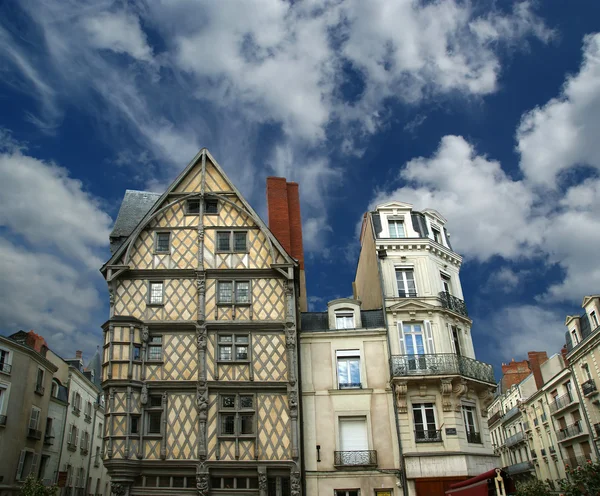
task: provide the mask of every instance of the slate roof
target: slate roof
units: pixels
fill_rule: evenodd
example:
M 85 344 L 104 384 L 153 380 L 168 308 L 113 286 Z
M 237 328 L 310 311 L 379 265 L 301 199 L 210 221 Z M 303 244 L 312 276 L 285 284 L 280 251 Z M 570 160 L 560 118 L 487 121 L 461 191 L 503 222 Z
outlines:
M 326 312 L 303 312 L 301 315 L 301 331 L 329 331 L 328 313 Z M 375 310 L 367 310 L 361 311 L 362 328 L 370 329 L 373 328 L 385 328 L 385 323 L 382 309 L 377 309 Z
M 101 380 L 101 358 L 100 354 L 99 347 L 97 347 L 96 351 L 90 359 L 86 368 L 87 371 L 94 371 L 94 377 L 93 381 L 96 385 L 100 386 Z
M 134 230 L 142 219 L 153 206 L 160 197 L 161 194 L 144 191 L 126 190 L 114 227 L 110 235 L 111 247 L 111 251 L 113 254 L 124 241 Z

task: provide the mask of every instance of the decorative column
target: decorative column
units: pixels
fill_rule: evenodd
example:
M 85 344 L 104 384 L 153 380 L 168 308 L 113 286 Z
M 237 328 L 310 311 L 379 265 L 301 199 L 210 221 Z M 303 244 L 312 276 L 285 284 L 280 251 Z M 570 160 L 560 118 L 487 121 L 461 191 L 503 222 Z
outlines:
M 209 480 L 208 469 L 202 461 L 197 467 L 196 478 L 196 485 L 198 493 L 198 496 L 208 496 L 209 492 Z
M 115 407 L 114 402 L 115 388 L 111 387 L 109 390 L 109 400 L 108 404 L 109 412 L 108 416 L 109 428 L 109 436 L 107 452 L 107 457 L 110 458 L 112 457 L 112 451 L 114 432 L 113 411 L 114 413 Z
M 295 466 L 291 473 L 291 496 L 300 496 L 301 494 L 301 478 L 299 469 Z
M 266 467 L 264 466 L 259 466 L 258 469 L 258 477 L 259 495 L 262 496 L 267 496 L 268 485 Z
M 162 439 L 160 453 L 160 458 L 165 461 L 166 457 L 167 432 L 167 417 L 168 413 L 167 408 L 167 392 L 165 391 L 162 395 L 162 406 L 163 410 L 162 427 Z

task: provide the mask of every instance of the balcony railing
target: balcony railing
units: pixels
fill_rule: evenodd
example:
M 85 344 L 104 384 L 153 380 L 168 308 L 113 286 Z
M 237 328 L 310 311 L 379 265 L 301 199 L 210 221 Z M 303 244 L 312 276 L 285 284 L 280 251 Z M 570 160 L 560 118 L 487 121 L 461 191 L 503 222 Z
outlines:
M 7 416 L 5 415 L 0 415 L 0 426 L 6 426 L 7 418 Z
M 488 426 L 490 426 L 500 419 L 501 418 L 503 414 L 501 410 L 500 410 L 491 415 L 490 418 L 488 420 Z
M 54 436 L 50 435 L 46 435 L 44 438 L 44 444 L 49 446 L 54 444 Z
M 459 375 L 491 384 L 495 384 L 495 380 L 492 366 L 474 359 L 453 354 L 430 354 L 426 355 L 395 355 L 390 358 L 393 377 L 400 377 L 414 375 L 418 376 L 423 375 Z
M 506 412 L 503 417 L 502 420 L 503 423 L 506 422 L 514 417 L 518 414 L 520 413 L 519 407 L 515 406 Z
M 350 466 L 377 466 L 377 450 L 361 450 L 359 451 L 334 451 L 334 465 L 343 467 Z
M 524 421 L 526 422 L 523 422 L 523 428 L 525 432 L 526 432 L 532 429 L 531 428 L 530 423 L 528 421 Z
M 402 290 L 404 289 L 399 289 L 398 294 L 397 296 L 401 298 L 414 298 L 418 296 L 416 292 L 408 291 Z
M 359 382 L 355 383 L 339 383 L 339 389 L 360 389 L 362 388 L 362 384 Z
M 86 414 L 85 412 L 84 417 L 85 422 L 90 423 L 91 423 L 91 419 L 92 419 L 91 415 L 87 413 Z
M 525 461 L 505 467 L 505 471 L 509 473 L 509 475 L 513 475 L 517 474 L 531 471 L 534 469 L 532 461 Z
M 40 384 L 36 384 L 35 389 L 35 393 L 39 395 L 43 395 L 45 391 L 45 390 L 44 386 Z
M 575 468 L 581 466 L 583 466 L 590 462 L 591 458 L 588 456 L 578 456 L 580 457 L 576 457 L 566 458 L 564 461 L 566 469 L 567 468 Z
M 594 380 L 593 379 L 589 379 L 589 380 L 585 382 L 581 385 L 584 396 L 587 396 L 597 391 L 596 385 Z
M 67 442 L 67 449 L 70 451 L 75 451 L 77 450 L 77 446 L 76 444 L 71 442 Z
M 569 425 L 563 429 L 560 429 L 557 436 L 559 441 L 565 440 L 583 433 L 582 423 L 580 419 L 574 423 Z
M 525 440 L 524 433 L 525 432 L 518 432 L 518 433 L 506 439 L 505 444 L 508 447 L 510 447 L 524 441 Z
M 442 442 L 441 429 L 436 430 L 432 429 L 425 430 L 417 429 L 415 432 L 415 443 L 423 443 Z
M 7 374 L 10 374 L 11 372 L 12 367 L 11 364 L 6 363 L 2 362 L 1 364 L 0 362 L 0 372 Z
M 568 393 L 556 398 L 549 406 L 551 414 L 561 410 L 574 402 L 573 397 L 569 391 Z
M 468 444 L 469 443 L 478 444 L 482 444 L 481 438 L 481 434 L 479 432 L 471 431 L 467 431 L 466 435 Z
M 535 460 L 536 458 L 537 460 L 537 453 L 534 449 L 530 450 L 531 458 Z
M 31 439 L 39 440 L 42 436 L 42 432 L 40 430 L 34 429 L 29 428 L 28 431 L 27 437 Z
M 468 314 L 465 302 L 459 298 L 452 295 L 449 292 L 441 291 L 438 296 L 441 303 L 442 307 L 448 309 L 466 317 L 468 317 Z
M 79 417 L 81 411 L 79 407 L 73 406 L 72 413 L 75 415 Z
M 87 455 L 89 451 L 88 448 L 84 447 L 81 447 L 80 450 L 81 454 L 85 456 L 86 455 Z

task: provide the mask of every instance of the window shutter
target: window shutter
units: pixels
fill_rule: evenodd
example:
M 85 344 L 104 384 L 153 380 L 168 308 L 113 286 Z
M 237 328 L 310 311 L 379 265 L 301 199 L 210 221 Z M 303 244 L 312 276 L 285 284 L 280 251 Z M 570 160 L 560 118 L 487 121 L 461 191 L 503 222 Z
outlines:
M 457 352 L 454 340 L 454 337 L 451 324 L 447 323 L 446 325 L 447 327 L 448 335 L 450 340 L 451 346 L 451 348 L 454 354 L 458 353 Z
M 399 339 L 400 350 L 400 354 L 402 355 L 406 355 L 403 327 L 402 321 L 397 322 Z
M 434 342 L 433 337 L 431 322 L 427 320 L 424 321 L 426 335 L 426 339 L 427 345 L 426 349 L 428 354 L 435 354 Z
M 37 429 L 38 425 L 40 410 L 35 409 L 37 408 L 32 408 L 31 413 L 30 419 L 29 428 L 35 430 Z
M 22 449 L 21 452 L 18 464 L 17 472 L 16 477 L 17 480 L 21 480 L 23 467 L 26 454 L 26 450 Z
M 71 443 L 72 435 L 72 431 L 73 425 L 71 424 L 70 423 L 69 427 L 67 439 L 67 443 L 69 444 Z
M 75 426 L 74 428 L 74 435 L 73 444 L 76 445 L 77 445 L 78 437 L 78 430 Z
M 34 452 L 33 456 L 31 469 L 30 474 L 33 474 L 36 479 L 38 475 L 37 472 L 39 458 L 39 454 L 35 454 Z

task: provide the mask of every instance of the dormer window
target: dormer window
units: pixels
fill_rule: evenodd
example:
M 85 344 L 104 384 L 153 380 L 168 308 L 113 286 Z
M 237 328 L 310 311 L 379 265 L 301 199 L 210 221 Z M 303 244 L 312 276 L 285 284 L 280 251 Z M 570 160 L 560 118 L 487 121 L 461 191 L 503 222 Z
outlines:
M 599 322 L 595 311 L 590 312 L 590 317 L 595 330 L 599 325 Z
M 573 345 L 577 345 L 579 343 L 579 339 L 577 333 L 575 329 L 574 328 L 571 332 L 572 337 Z
M 432 227 L 432 231 L 434 240 L 435 241 L 440 244 L 443 244 L 442 240 L 441 231 L 436 227 Z
M 389 232 L 389 238 L 405 238 L 406 236 L 404 224 L 403 220 L 388 220 Z
M 345 311 L 341 312 L 336 312 L 336 329 L 354 329 L 355 327 L 354 318 L 354 314 L 349 311 Z

